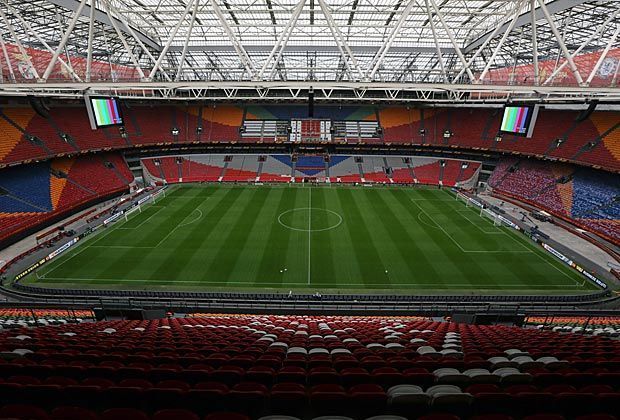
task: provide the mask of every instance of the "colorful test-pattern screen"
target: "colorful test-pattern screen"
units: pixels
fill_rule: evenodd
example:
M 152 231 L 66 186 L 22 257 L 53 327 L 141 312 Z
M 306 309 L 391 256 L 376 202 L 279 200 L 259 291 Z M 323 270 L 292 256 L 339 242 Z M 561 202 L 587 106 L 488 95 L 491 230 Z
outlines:
M 501 132 L 525 136 L 527 135 L 533 111 L 532 107 L 526 106 L 505 106 L 500 130 Z
M 123 124 L 123 121 L 119 105 L 116 99 L 112 98 L 90 98 L 90 101 L 97 128 Z

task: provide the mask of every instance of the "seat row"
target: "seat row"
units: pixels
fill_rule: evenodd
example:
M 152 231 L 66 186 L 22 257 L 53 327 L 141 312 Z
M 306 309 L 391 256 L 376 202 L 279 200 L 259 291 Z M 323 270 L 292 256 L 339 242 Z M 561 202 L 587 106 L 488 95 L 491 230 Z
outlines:
M 461 416 L 469 416 L 479 414 L 496 414 L 515 415 L 519 417 L 541 413 L 555 413 L 566 416 L 606 413 L 615 414 L 620 393 L 602 387 L 579 390 L 567 389 L 559 386 L 534 392 L 525 389 L 514 392 L 491 388 L 471 387 L 464 391 L 453 385 L 435 385 L 424 390 L 420 386 L 405 384 L 391 387 L 387 391 L 375 384 L 360 384 L 346 389 L 340 385 L 324 384 L 308 388 L 292 383 L 279 384 L 269 389 L 261 384 L 246 382 L 231 387 L 216 383 L 204 383 L 198 387 L 184 389 L 172 383 L 163 383 L 151 388 L 142 388 L 132 383 L 104 388 L 92 385 L 77 385 L 61 386 L 52 384 L 34 385 L 22 385 L 11 383 L 0 384 L 0 404 L 35 404 L 44 409 L 53 409 L 61 400 L 63 405 L 83 407 L 102 411 L 114 407 L 134 408 L 149 413 L 154 413 L 160 410 L 185 408 L 202 415 L 220 411 L 231 411 L 245 414 L 254 418 L 271 414 L 290 415 L 304 417 L 323 415 L 345 415 L 357 418 L 389 413 L 412 417 L 417 417 L 434 412 L 450 413 Z

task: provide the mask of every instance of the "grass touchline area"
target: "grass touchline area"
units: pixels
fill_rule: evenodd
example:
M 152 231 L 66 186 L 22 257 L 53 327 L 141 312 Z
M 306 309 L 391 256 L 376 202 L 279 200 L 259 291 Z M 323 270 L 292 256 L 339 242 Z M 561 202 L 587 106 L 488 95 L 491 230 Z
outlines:
M 478 214 L 479 210 L 466 206 L 445 189 L 389 187 L 306 187 L 210 185 L 185 184 L 169 188 L 164 197 L 88 238 L 23 281 L 34 285 L 85 288 L 128 287 L 206 290 L 217 289 L 260 289 L 386 293 L 409 293 L 420 291 L 458 292 L 563 293 L 589 292 L 598 288 L 510 227 L 495 226 L 491 220 Z

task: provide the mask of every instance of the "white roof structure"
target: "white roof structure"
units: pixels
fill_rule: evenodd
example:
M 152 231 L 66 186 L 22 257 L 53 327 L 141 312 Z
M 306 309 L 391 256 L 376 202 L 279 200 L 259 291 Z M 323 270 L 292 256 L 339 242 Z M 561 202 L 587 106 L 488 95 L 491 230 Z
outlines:
M 617 87 L 620 56 L 620 2 L 613 0 L 191 0 L 0 0 L 1 76 L 0 95 L 30 94 L 74 96 L 87 92 L 146 97 L 237 99 L 300 99 L 313 91 L 317 100 L 339 98 L 343 100 L 395 101 L 404 100 L 486 101 L 510 98 L 555 100 L 620 99 Z

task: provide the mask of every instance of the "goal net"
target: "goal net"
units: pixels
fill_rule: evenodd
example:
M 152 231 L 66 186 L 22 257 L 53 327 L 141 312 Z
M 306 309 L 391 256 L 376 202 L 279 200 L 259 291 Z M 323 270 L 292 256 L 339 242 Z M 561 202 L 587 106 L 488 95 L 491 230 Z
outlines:
M 492 220 L 495 227 L 496 226 L 502 226 L 502 220 L 499 215 L 487 209 L 482 208 L 480 214 L 481 217 L 485 217 Z
M 460 201 L 465 203 L 466 207 L 478 207 L 482 208 L 483 207 L 481 203 L 474 199 L 462 193 L 457 191 L 456 194 L 456 201 Z
M 128 220 L 130 215 L 136 213 L 141 213 L 143 206 L 149 203 L 153 204 L 160 199 L 165 197 L 165 189 L 160 189 L 160 190 L 141 199 L 137 202 L 135 206 L 126 210 L 123 215 L 126 222 Z

